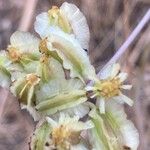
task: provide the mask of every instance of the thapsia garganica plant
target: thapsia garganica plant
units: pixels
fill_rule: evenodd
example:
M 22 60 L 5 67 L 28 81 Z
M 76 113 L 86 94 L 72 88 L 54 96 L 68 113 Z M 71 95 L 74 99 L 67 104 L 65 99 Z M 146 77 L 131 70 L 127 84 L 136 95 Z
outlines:
M 0 56 L 0 84 L 4 87 L 9 88 L 14 95 L 18 97 L 19 102 L 22 109 L 27 109 L 34 119 L 36 121 L 38 121 L 36 129 L 31 140 L 31 149 L 34 150 L 136 150 L 139 142 L 139 136 L 137 131 L 133 124 L 127 118 L 122 105 L 126 103 L 131 106 L 133 103 L 131 99 L 124 95 L 122 90 L 130 89 L 131 85 L 124 84 L 124 82 L 127 77 L 127 73 L 121 72 L 119 64 L 111 64 L 102 72 L 100 78 L 96 76 L 95 71 L 89 60 L 86 50 L 88 50 L 89 38 L 89 29 L 85 17 L 76 6 L 65 2 L 60 8 L 55 6 L 47 12 L 42 13 L 36 17 L 35 30 L 40 36 L 40 39 L 27 32 L 16 31 L 10 38 L 10 45 L 8 45 L 7 51 L 1 51 Z M 93 85 L 88 85 L 89 80 L 93 82 Z

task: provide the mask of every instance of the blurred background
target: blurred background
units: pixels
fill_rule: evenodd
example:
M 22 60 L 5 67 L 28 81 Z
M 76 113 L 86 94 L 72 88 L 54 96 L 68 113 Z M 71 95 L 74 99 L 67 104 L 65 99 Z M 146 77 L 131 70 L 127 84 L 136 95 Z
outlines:
M 76 4 L 82 11 L 85 15 L 87 19 L 90 29 L 91 34 L 89 55 L 92 63 L 95 67 L 98 72 L 102 67 L 114 54 L 116 50 L 120 47 L 140 21 L 150 7 L 150 0 L 66 0 L 66 1 Z M 129 73 L 129 83 L 133 84 L 133 89 L 129 94 L 135 102 L 134 106 L 130 108 L 126 105 L 125 108 L 129 118 L 134 122 L 139 131 L 140 135 L 140 143 L 139 150 L 150 150 L 150 20 L 142 31 L 137 37 L 131 46 L 127 50 L 124 56 L 119 60 L 122 65 L 122 69 Z M 4 0 L 0 0 L 0 49 L 5 49 L 9 43 L 9 39 L 12 33 L 17 30 L 29 31 L 36 34 L 34 30 L 33 24 L 35 20 L 36 15 L 51 8 L 52 5 L 60 6 L 65 0 Z M 0 139 L 0 145 L 1 143 L 1 137 Z

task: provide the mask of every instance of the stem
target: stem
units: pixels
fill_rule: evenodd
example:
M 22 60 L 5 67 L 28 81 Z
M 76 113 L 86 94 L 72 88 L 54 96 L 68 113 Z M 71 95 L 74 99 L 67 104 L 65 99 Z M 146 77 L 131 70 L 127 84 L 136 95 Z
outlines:
M 28 31 L 31 23 L 34 12 L 37 4 L 38 0 L 26 0 L 25 3 L 25 4 L 22 17 L 20 22 L 19 25 L 18 29 L 21 31 Z
M 115 54 L 109 61 L 101 70 L 98 74 L 99 77 L 100 75 L 107 66 L 114 63 L 124 54 L 127 49 L 132 43 L 135 39 L 140 33 L 145 26 L 148 22 L 150 19 L 150 10 L 149 8 L 147 12 L 140 22 L 133 31 L 124 43 L 118 50 Z

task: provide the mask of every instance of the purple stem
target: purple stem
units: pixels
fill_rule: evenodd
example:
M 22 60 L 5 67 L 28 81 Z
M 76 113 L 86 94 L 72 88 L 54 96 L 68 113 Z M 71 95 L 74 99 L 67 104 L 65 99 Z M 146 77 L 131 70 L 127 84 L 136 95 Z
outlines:
M 135 39 L 142 30 L 146 24 L 147 24 L 150 19 L 150 7 L 147 12 L 144 16 L 140 22 L 133 31 L 127 39 L 123 44 L 118 50 L 115 54 L 109 61 L 101 70 L 97 75 L 100 76 L 100 75 L 107 66 L 116 62 L 125 52 Z

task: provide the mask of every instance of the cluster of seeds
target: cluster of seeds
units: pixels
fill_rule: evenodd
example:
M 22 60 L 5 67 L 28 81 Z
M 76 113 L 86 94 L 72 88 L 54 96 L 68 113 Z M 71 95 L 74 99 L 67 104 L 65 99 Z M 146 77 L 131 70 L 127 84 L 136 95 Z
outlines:
M 38 38 L 27 32 L 16 31 L 10 38 L 10 44 L 7 49 L 7 51 L 1 51 L 0 56 L 0 85 L 10 90 L 19 100 L 20 105 L 22 109 L 27 109 L 35 121 L 38 121 L 35 132 L 31 139 L 31 149 L 34 150 L 113 150 L 123 150 L 127 147 L 132 150 L 136 150 L 138 145 L 138 133 L 134 126 L 126 117 L 122 104 L 126 103 L 131 106 L 133 105 L 133 101 L 122 93 L 122 89 L 128 90 L 133 86 L 123 83 L 127 77 L 127 73 L 121 72 L 120 65 L 118 64 L 111 64 L 103 71 L 99 77 L 96 75 L 94 67 L 91 65 L 88 54 L 89 42 L 90 37 L 89 30 L 86 19 L 82 12 L 73 4 L 71 4 L 64 2 L 60 8 L 54 6 L 47 12 L 43 12 L 36 17 L 35 27 L 35 31 L 39 34 L 39 38 Z M 90 80 L 93 84 L 89 84 Z

